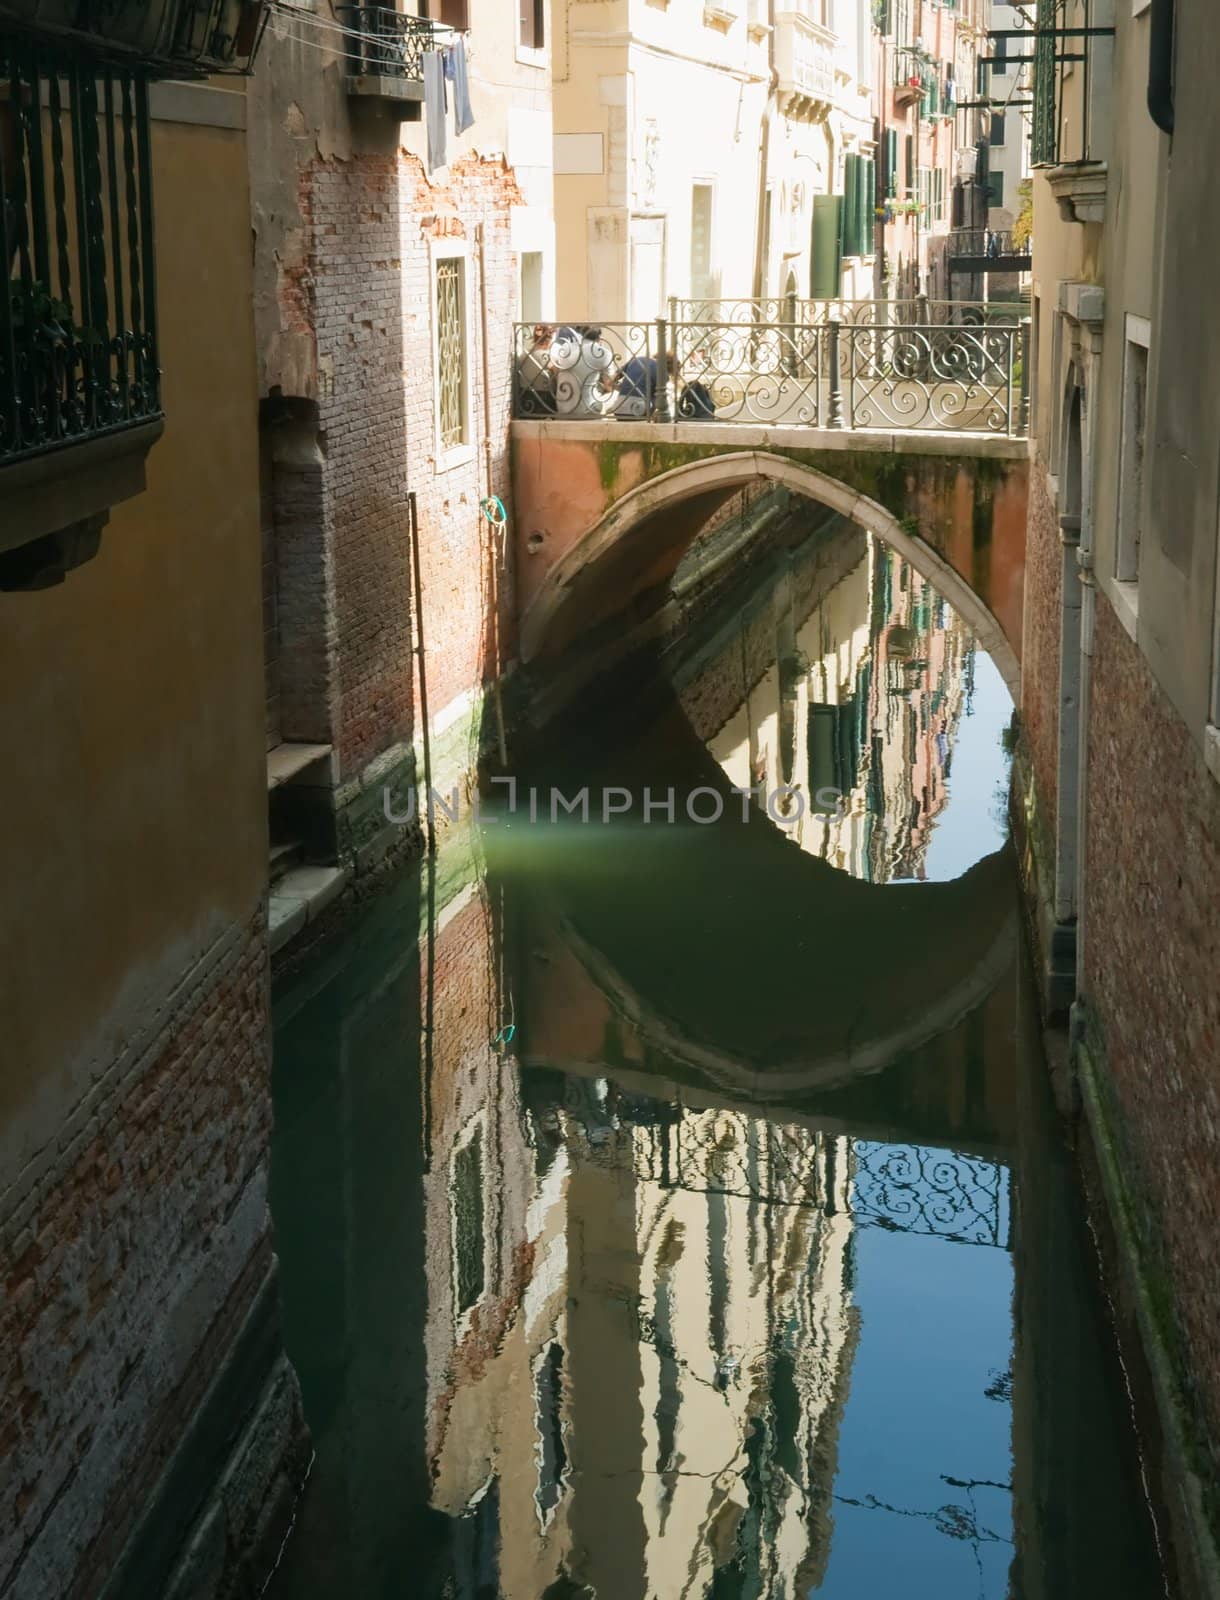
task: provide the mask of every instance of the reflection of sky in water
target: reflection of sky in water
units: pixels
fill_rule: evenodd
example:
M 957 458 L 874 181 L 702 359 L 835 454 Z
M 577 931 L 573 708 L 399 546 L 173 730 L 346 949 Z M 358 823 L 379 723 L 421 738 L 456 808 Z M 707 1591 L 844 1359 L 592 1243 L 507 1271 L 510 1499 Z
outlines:
M 439 913 L 414 961 L 429 881 L 411 873 L 301 988 L 300 1012 L 279 1006 L 272 1183 L 289 1349 L 299 1368 L 318 1461 L 273 1591 L 276 1600 L 471 1600 L 590 1600 L 1007 1600 L 1109 1600 L 1158 1592 L 1129 1420 L 1077 1196 L 1024 1037 L 1017 985 L 979 960 L 1017 914 L 1004 844 L 1002 733 L 1012 711 L 1000 674 L 938 600 L 897 565 L 849 565 L 821 596 L 776 606 L 772 580 L 695 663 L 680 695 L 624 727 L 596 720 L 521 779 L 520 810 L 483 828 L 482 864 L 441 858 Z M 817 783 L 827 773 L 853 802 L 830 852 L 812 831 L 790 844 L 757 807 L 743 820 L 731 783 Z M 640 806 L 601 824 L 602 782 L 684 798 L 715 779 L 725 818 L 709 828 L 644 822 Z M 548 810 L 551 783 L 569 795 L 591 785 L 591 824 Z M 931 1028 L 932 1009 L 968 990 L 971 1009 Z M 921 868 L 940 888 L 871 888 Z M 885 1049 L 869 1069 L 843 1070 L 873 1040 Z
M 1013 1260 L 1006 1251 L 865 1226 L 855 1233 L 855 1300 L 863 1321 L 840 1438 L 834 1509 L 834 1537 L 826 1578 L 816 1594 L 829 1600 L 857 1600 L 899 1592 L 908 1600 L 1003 1599 L 1009 1592 L 1008 1569 L 1013 1556 L 1010 1496 L 1012 1416 L 1003 1379 L 1012 1361 Z
M 1002 788 L 1008 774 L 999 751 L 1001 737 L 1011 718 L 1012 702 L 1002 678 L 990 656 L 980 649 L 976 651 L 972 712 L 962 715 L 957 728 L 948 787 L 949 802 L 935 820 L 926 859 L 928 881 L 946 881 L 961 875 L 976 861 L 1001 847 L 1008 834 L 1004 818 Z

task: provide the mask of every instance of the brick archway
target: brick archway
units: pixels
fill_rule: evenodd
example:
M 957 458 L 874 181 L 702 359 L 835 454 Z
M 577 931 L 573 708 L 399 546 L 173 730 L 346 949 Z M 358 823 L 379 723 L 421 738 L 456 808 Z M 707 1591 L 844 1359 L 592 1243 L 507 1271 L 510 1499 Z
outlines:
M 859 471 L 861 451 L 759 450 L 709 452 L 643 477 L 615 497 L 613 485 L 606 487 L 607 507 L 590 519 L 576 493 L 550 505 L 526 494 L 519 555 L 523 573 L 519 652 L 525 662 L 560 651 L 588 626 L 626 608 L 634 596 L 664 584 L 709 517 L 734 492 L 750 482 L 770 481 L 837 511 L 884 540 L 936 588 L 970 626 L 999 669 L 1015 701 L 1019 695 L 1020 596 L 1006 607 L 1007 630 L 989 601 L 960 569 L 966 556 L 972 579 L 980 568 L 976 560 L 977 516 L 973 502 L 968 503 L 967 541 L 954 538 L 956 508 L 939 517 L 926 501 L 949 493 L 939 483 L 945 478 L 955 487 L 964 465 L 939 453 L 928 456 L 928 484 L 920 484 L 918 462 L 899 484 L 892 470 L 884 479 L 888 504 L 850 482 L 870 475 Z M 1021 546 L 1013 561 L 1023 566 L 1024 467 L 1022 460 L 1019 501 Z M 894 499 L 913 506 L 913 514 L 900 517 Z M 825 456 L 843 475 L 835 477 L 822 468 Z M 552 526 L 537 528 L 544 515 Z

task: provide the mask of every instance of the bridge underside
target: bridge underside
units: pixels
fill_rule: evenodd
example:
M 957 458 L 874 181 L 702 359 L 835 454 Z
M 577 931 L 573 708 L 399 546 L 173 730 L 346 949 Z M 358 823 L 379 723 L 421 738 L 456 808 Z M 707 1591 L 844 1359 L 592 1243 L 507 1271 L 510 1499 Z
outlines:
M 513 462 L 521 657 L 526 663 L 552 660 L 611 619 L 633 617 L 665 596 L 673 571 L 714 512 L 743 486 L 768 480 L 830 507 L 884 539 L 926 576 L 974 629 L 1016 696 L 1019 674 L 1029 447 L 1022 439 L 974 434 L 759 428 L 717 423 L 635 424 L 607 421 L 513 423 Z

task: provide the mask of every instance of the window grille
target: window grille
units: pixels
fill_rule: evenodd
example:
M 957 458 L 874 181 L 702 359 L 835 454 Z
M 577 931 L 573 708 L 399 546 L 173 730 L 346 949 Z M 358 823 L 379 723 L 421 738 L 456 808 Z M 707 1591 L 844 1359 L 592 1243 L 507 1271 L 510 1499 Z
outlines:
M 437 330 L 440 440 L 443 448 L 448 449 L 465 443 L 467 427 L 466 402 L 465 302 L 462 260 L 454 257 L 437 263 Z

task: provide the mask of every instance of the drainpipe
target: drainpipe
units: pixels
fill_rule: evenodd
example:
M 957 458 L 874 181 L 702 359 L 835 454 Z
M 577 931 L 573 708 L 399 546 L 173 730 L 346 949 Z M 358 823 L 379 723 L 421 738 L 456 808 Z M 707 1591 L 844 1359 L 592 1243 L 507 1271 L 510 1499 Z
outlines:
M 1078 753 L 1076 815 L 1076 938 L 1075 943 L 1076 993 L 1072 1008 L 1074 1032 L 1076 1024 L 1076 1009 L 1082 998 L 1084 986 L 1086 931 L 1086 902 L 1088 786 L 1088 739 L 1091 687 L 1091 673 L 1096 605 L 1096 585 L 1093 567 L 1091 518 L 1088 525 L 1082 524 L 1081 543 L 1077 550 L 1081 606 L 1080 631 L 1080 668 L 1078 692 Z
M 1175 17 L 1175 0 L 1152 0 L 1150 16 L 1149 57 L 1147 92 L 1147 106 L 1154 124 L 1169 136 L 1174 132 L 1173 72 Z
M 504 534 L 504 550 L 507 551 L 506 522 L 493 523 L 480 507 L 480 524 L 486 521 L 489 531 L 490 602 L 493 670 L 493 693 L 497 730 L 498 753 L 502 769 L 508 768 L 501 682 L 502 667 L 500 629 L 499 562 L 501 558 L 501 535 Z M 486 269 L 485 226 L 481 221 L 476 227 L 480 299 L 483 405 L 482 410 L 485 495 L 484 505 L 488 504 L 494 495 L 490 410 L 491 401 L 488 342 L 489 322 Z
M 763 268 L 767 242 L 765 237 L 770 123 L 777 79 L 775 64 L 774 28 L 775 24 L 775 0 L 768 0 L 768 76 L 760 138 L 759 171 L 755 257 L 753 279 L 753 297 L 758 300 L 764 297 Z

